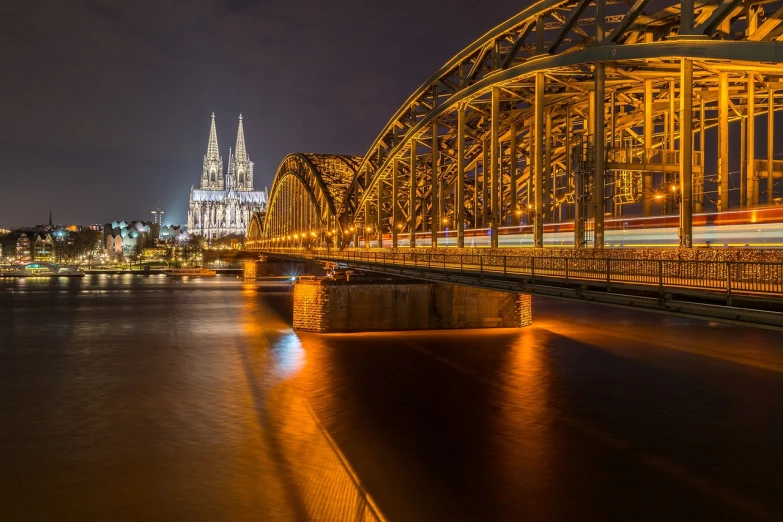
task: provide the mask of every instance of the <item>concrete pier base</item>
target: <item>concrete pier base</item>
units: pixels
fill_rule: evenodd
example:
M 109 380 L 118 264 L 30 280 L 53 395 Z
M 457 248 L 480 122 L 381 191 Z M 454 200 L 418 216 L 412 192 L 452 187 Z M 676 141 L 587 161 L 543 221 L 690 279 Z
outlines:
M 472 328 L 521 327 L 532 324 L 532 304 L 530 295 L 504 292 L 446 284 L 418 283 L 386 283 L 328 284 L 324 281 L 308 281 L 297 284 L 294 289 L 294 304 L 293 323 L 294 329 L 319 333 Z
M 244 264 L 244 280 L 255 280 L 257 275 L 257 261 L 246 261 Z

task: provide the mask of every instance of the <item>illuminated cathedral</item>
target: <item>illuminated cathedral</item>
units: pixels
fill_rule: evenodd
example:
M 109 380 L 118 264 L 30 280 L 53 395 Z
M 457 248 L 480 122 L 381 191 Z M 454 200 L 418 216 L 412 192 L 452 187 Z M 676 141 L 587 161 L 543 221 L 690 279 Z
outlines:
M 253 169 L 254 165 L 247 152 L 245 141 L 242 116 L 240 114 L 235 149 L 229 151 L 227 172 L 224 174 L 222 157 L 219 152 L 214 112 L 211 122 L 207 152 L 204 157 L 199 189 L 191 187 L 188 215 L 188 231 L 192 234 L 200 235 L 208 239 L 214 239 L 232 234 L 245 235 L 253 212 L 265 212 L 267 204 L 267 191 L 254 191 Z

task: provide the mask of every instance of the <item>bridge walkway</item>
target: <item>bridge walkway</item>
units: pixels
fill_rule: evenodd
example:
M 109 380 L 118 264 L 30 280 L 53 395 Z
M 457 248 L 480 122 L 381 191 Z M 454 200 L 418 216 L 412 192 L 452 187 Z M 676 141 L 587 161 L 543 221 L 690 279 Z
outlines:
M 544 257 L 497 254 L 489 250 L 468 254 L 411 251 L 407 252 L 393 251 L 278 249 L 263 252 L 267 255 L 336 263 L 340 266 L 426 280 L 535 294 L 558 298 L 591 301 L 602 304 L 750 325 L 783 329 L 783 263 L 773 263 L 685 260 Z

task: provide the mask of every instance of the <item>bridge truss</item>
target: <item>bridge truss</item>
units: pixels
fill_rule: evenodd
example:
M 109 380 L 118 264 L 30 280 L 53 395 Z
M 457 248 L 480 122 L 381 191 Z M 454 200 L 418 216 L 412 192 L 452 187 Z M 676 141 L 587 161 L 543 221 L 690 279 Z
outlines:
M 604 222 L 607 217 L 679 215 L 681 247 L 692 247 L 693 214 L 774 204 L 783 191 L 778 185 L 783 174 L 783 162 L 774 159 L 775 111 L 780 110 L 783 93 L 783 1 L 727 0 L 542 0 L 501 24 L 456 55 L 407 99 L 362 157 L 291 154 L 284 159 L 275 178 L 263 231 L 248 236 L 265 247 L 292 246 L 292 238 L 339 245 L 374 240 L 381 246 L 415 245 L 424 232 L 435 247 L 447 227 L 457 234 L 457 246 L 464 246 L 465 229 L 488 229 L 492 246 L 497 247 L 499 226 L 531 226 L 536 247 L 543 247 L 544 223 L 573 223 L 574 247 L 604 247 Z

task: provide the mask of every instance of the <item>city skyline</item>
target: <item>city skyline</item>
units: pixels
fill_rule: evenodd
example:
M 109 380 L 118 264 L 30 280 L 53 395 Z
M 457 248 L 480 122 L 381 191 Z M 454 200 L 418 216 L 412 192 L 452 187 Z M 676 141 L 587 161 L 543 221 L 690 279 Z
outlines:
M 90 223 L 146 217 L 158 201 L 169 222 L 185 223 L 188 201 L 185 195 L 201 169 L 205 113 L 229 122 L 242 112 L 248 123 L 249 148 L 255 151 L 257 186 L 270 185 L 279 162 L 289 152 L 321 152 L 362 153 L 397 106 L 457 49 L 475 40 L 477 25 L 482 33 L 517 11 L 520 3 L 504 0 L 488 8 L 468 1 L 454 2 L 436 27 L 414 14 L 420 8 L 415 0 L 400 1 L 394 6 L 348 2 L 328 6 L 316 2 L 294 5 L 273 1 L 201 0 L 189 3 L 159 2 L 153 17 L 144 7 L 93 0 L 69 6 L 45 1 L 37 11 L 18 6 L 3 7 L 0 36 L 6 51 L 0 61 L 16 80 L 0 84 L 0 97 L 15 101 L 3 109 L 6 123 L 0 131 L 0 150 L 6 159 L 0 172 L 6 186 L 0 197 L 0 227 L 11 228 L 35 224 L 46 218 L 50 207 L 63 223 Z M 101 46 L 92 46 L 93 38 L 100 38 Z M 415 62 L 405 58 L 417 52 Z M 34 192 L 29 179 L 36 179 Z

